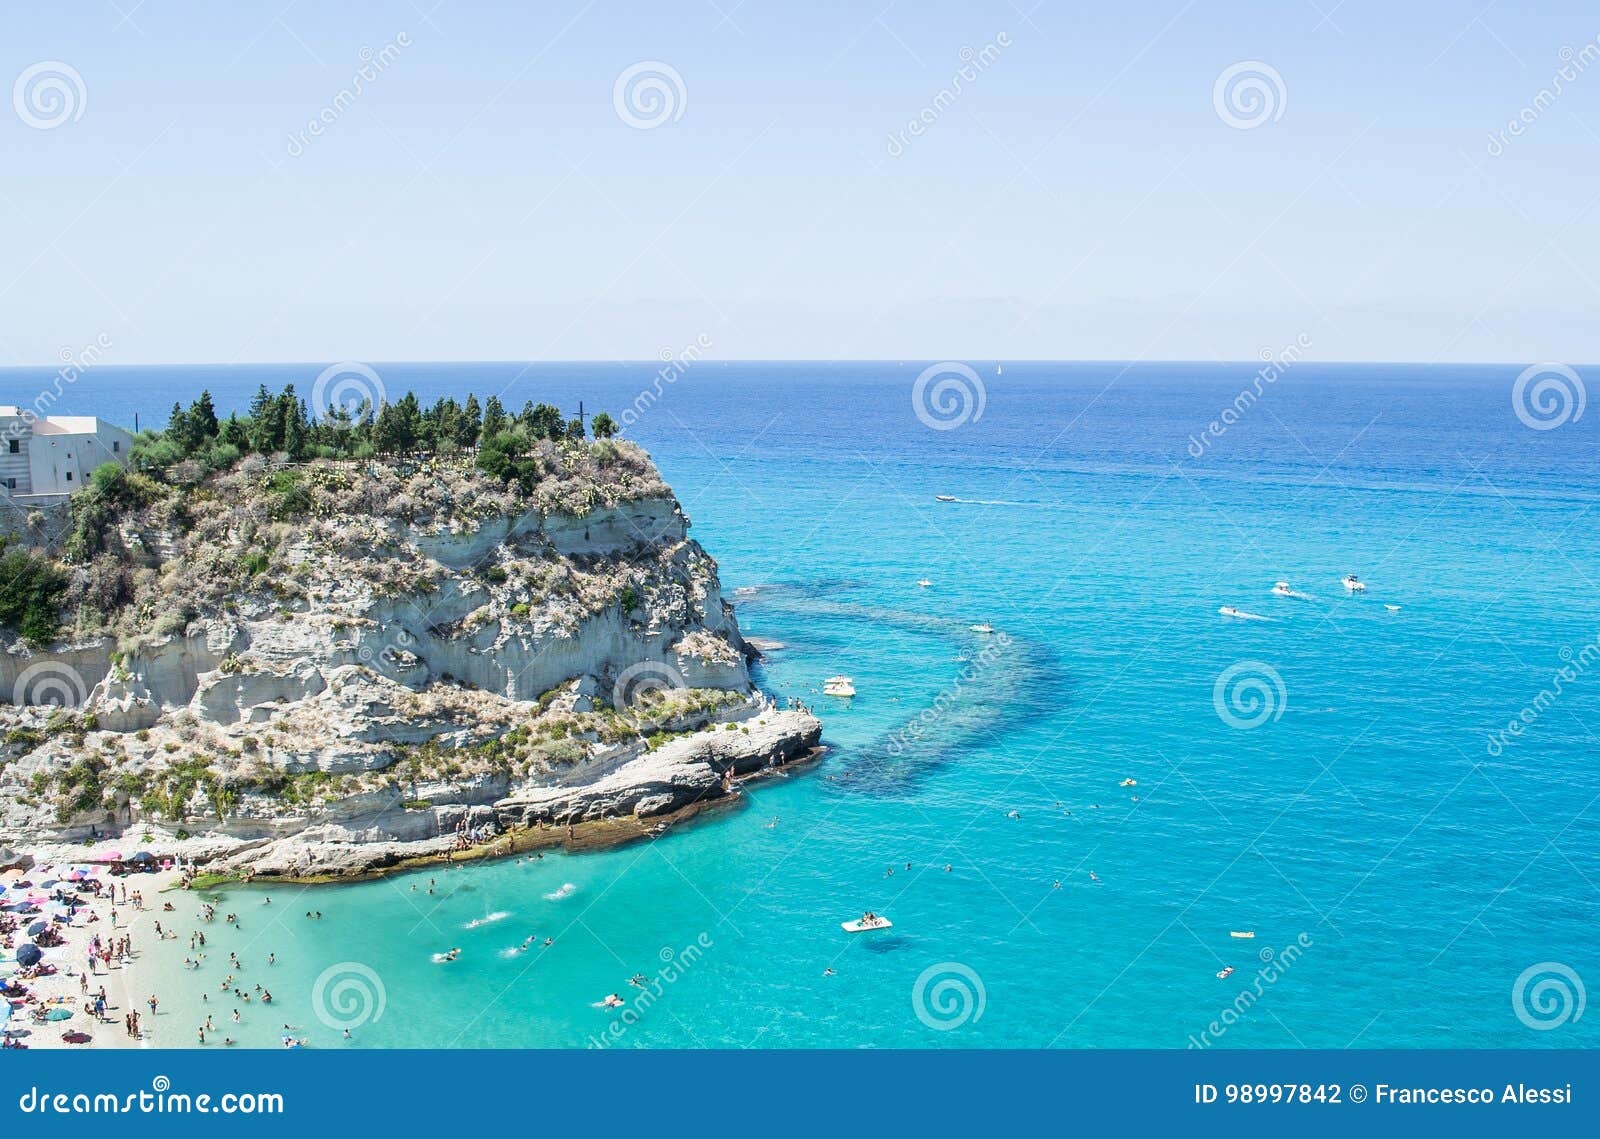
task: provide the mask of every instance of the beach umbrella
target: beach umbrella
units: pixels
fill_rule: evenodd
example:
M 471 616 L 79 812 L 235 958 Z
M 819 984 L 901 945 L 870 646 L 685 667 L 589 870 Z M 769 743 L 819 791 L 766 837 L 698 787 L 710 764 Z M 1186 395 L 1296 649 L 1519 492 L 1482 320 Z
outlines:
M 155 861 L 154 855 L 147 851 L 140 851 L 133 855 L 130 861 L 142 864 L 147 863 L 151 863 Z
M 30 943 L 25 943 L 16 949 L 16 959 L 19 965 L 26 967 L 37 965 L 43 956 L 42 950 L 37 945 Z
M 49 922 L 41 918 L 33 922 L 26 927 L 26 932 L 30 937 L 38 935 L 48 928 Z

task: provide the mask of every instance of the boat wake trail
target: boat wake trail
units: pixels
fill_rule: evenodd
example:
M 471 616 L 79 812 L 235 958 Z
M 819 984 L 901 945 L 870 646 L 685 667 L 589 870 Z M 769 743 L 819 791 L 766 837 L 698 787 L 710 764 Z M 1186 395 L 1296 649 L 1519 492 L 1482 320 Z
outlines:
M 555 901 L 562 900 L 572 895 L 577 889 L 576 885 L 572 883 L 564 883 L 561 887 L 554 891 L 544 895 L 546 900 Z
M 1070 698 L 1071 686 L 1051 651 L 1041 644 L 999 629 L 992 635 L 974 635 L 969 626 L 958 620 L 837 601 L 800 585 L 765 593 L 763 603 L 813 616 L 827 616 L 939 637 L 952 644 L 950 670 L 941 687 L 908 704 L 905 720 L 864 746 L 838 748 L 823 778 L 829 787 L 843 792 L 891 797 L 911 794 L 916 781 L 975 746 L 986 744 L 1054 709 L 1064 695 Z

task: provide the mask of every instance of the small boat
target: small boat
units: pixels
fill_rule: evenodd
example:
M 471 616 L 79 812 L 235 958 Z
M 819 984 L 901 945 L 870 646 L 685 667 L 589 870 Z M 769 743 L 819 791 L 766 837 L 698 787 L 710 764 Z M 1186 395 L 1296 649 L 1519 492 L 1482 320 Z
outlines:
M 1137 786 L 1137 780 L 1130 778 L 1122 780 L 1119 786 L 1124 787 Z
M 932 583 L 931 580 L 925 578 L 923 579 L 919 579 L 916 583 L 919 587 L 924 588 L 931 587 Z
M 1254 931 L 1230 931 L 1230 937 L 1238 939 L 1253 939 L 1255 935 Z
M 969 627 L 972 632 L 983 634 L 993 634 L 995 631 L 993 627 L 987 623 L 971 624 Z
M 1367 587 L 1354 573 L 1347 575 L 1341 579 L 1341 583 L 1347 591 L 1352 593 L 1365 591 Z
M 954 495 L 941 495 L 935 495 L 936 501 L 945 502 L 953 502 L 957 500 Z
M 1234 967 L 1228 966 L 1217 972 L 1216 977 L 1220 979 L 1225 979 L 1234 973 Z
M 825 695 L 842 698 L 848 698 L 856 695 L 856 690 L 851 677 L 839 675 L 826 679 L 823 691 Z
M 1262 615 L 1246 612 L 1231 606 L 1223 606 L 1218 609 L 1219 615 L 1235 619 L 1259 621 L 1269 621 L 1272 619 Z
M 996 372 L 996 376 L 999 376 L 1003 374 L 1003 366 L 997 363 Z
M 892 924 L 889 919 L 878 915 L 869 915 L 860 919 L 842 922 L 841 927 L 844 931 L 853 933 L 892 928 Z
M 1399 612 L 1401 608 L 1399 605 L 1385 604 L 1384 608 L 1391 613 L 1395 613 Z

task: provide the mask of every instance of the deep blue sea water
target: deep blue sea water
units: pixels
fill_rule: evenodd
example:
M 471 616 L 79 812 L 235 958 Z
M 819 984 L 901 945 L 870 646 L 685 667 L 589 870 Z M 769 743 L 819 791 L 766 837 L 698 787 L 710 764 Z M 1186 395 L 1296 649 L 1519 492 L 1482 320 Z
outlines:
M 917 363 L 697 363 L 661 392 L 627 432 L 652 452 L 721 569 L 746 633 L 785 642 L 760 673 L 765 686 L 819 704 L 831 753 L 813 773 L 752 788 L 747 807 L 617 852 L 443 871 L 349 887 L 230 891 L 243 931 L 211 927 L 211 964 L 179 985 L 175 941 L 157 1043 L 189 1044 L 205 1006 L 221 1023 L 233 1006 L 216 993 L 230 949 L 277 998 L 272 1011 L 246 1005 L 236 1038 L 273 1046 L 285 1021 L 319 1045 L 342 1047 L 333 966 L 357 964 L 357 985 L 381 985 L 383 1005 L 354 1003 L 355 1046 L 583 1046 L 619 1018 L 592 1005 L 636 974 L 672 973 L 614 1046 L 1183 1047 L 1195 1038 L 1222 1047 L 1590 1047 L 1600 1044 L 1600 1014 L 1574 1019 L 1576 986 L 1600 983 L 1600 668 L 1582 672 L 1600 634 L 1600 414 L 1534 431 L 1514 411 L 1515 366 L 1295 365 L 1196 459 L 1189 445 L 1250 382 L 1257 364 L 971 363 L 985 387 L 982 417 L 936 431 L 915 414 Z M 618 413 L 650 389 L 657 364 L 374 364 L 390 394 L 489 393 Z M 309 388 L 322 367 L 93 369 L 68 389 L 60 410 L 151 423 L 207 385 L 223 410 L 242 406 L 260 381 Z M 4 401 L 28 403 L 48 370 L 8 370 Z M 893 918 L 893 931 L 851 937 L 838 924 L 870 908 Z M 817 691 L 837 671 L 852 675 L 861 694 L 846 707 Z M 1493 750 L 1488 739 L 1526 708 L 1535 712 L 1524 734 Z M 1568 658 L 1578 673 L 1554 700 L 1535 703 Z M 1267 713 L 1230 710 L 1228 675 Z M 936 707 L 913 742 L 896 748 L 896 731 Z M 533 932 L 553 947 L 503 956 Z M 1339 579 L 1353 570 L 1370 589 L 1351 597 Z M 1281 578 L 1311 599 L 1272 597 Z M 1221 618 L 1224 604 L 1272 619 Z M 435 965 L 431 955 L 454 945 L 462 960 Z

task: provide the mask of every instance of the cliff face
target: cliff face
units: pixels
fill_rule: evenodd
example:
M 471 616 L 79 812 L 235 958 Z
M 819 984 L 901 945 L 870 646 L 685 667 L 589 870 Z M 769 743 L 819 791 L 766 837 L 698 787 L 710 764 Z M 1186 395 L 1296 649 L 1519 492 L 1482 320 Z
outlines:
M 471 484 L 399 510 L 344 510 L 372 496 L 366 472 L 261 470 L 171 501 L 152 495 L 101 531 L 123 576 L 126 603 L 96 628 L 44 649 L 9 641 L 0 654 L 0 692 L 15 696 L 0 725 L 0 840 L 26 845 L 123 830 L 211 837 L 208 852 L 259 867 L 355 867 L 448 844 L 461 823 L 490 830 L 603 818 L 665 815 L 733 792 L 724 774 L 790 761 L 815 747 L 821 726 L 808 715 L 770 711 L 750 683 L 745 646 L 709 555 L 687 535 L 688 520 L 648 463 L 644 472 L 533 496 L 497 496 L 457 469 L 431 472 Z M 303 516 L 261 511 L 256 488 L 290 485 L 314 487 Z M 317 849 L 359 843 L 365 852 Z

